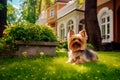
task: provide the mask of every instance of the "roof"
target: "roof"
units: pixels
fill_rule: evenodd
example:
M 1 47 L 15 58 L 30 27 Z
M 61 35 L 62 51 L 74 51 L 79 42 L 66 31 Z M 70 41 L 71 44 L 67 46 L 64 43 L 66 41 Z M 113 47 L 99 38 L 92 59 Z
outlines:
M 66 14 L 57 19 L 58 20 L 71 13 L 75 11 L 82 12 L 84 13 L 86 11 L 78 9 L 75 9 Z M 81 23 L 85 24 L 83 22 L 83 21 Z
M 56 0 L 56 2 L 64 2 L 66 3 L 72 0 Z

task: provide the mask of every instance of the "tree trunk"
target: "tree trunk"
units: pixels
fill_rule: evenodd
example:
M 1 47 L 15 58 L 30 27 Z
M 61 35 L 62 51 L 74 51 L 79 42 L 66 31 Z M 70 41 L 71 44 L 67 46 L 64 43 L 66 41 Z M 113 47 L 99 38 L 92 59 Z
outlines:
M 39 4 L 37 5 L 39 5 L 38 10 L 38 15 L 42 14 L 41 13 L 42 4 L 42 0 L 39 0 Z
M 7 10 L 6 6 L 7 4 L 7 0 L 0 0 L 0 4 L 2 5 L 2 9 L 0 11 L 0 37 L 2 37 L 3 31 L 5 28 L 6 22 Z
M 85 23 L 88 36 L 88 42 L 92 44 L 94 46 L 95 50 L 99 50 L 98 51 L 103 49 L 102 44 L 101 34 L 100 29 L 98 24 L 97 15 L 97 0 L 86 0 L 85 3 Z

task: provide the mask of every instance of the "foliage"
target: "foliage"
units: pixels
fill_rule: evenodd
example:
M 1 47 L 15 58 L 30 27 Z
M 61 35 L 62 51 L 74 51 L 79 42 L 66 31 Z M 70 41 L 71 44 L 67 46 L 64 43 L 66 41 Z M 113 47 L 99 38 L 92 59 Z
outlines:
M 100 60 L 96 62 L 92 62 L 76 65 L 64 63 L 68 60 L 67 51 L 64 51 L 60 50 L 55 57 L 47 57 L 42 56 L 33 58 L 12 58 L 0 59 L 0 79 L 3 80 L 24 80 L 22 79 L 29 80 L 119 80 L 120 78 L 120 63 L 119 65 L 120 59 L 120 52 L 98 52 L 99 59 Z
M 68 44 L 65 40 L 64 42 L 60 42 L 60 43 L 57 47 L 58 51 L 60 49 L 64 49 L 63 48 L 67 50 L 68 48 Z M 87 43 L 87 48 L 92 49 L 94 49 L 93 45 L 89 43 Z
M 85 2 L 85 0 L 75 0 L 76 5 L 79 9 L 80 8 L 83 6 L 83 2 Z
M 57 41 L 57 39 L 54 33 L 53 29 L 48 26 L 44 25 L 38 25 L 26 22 L 18 22 L 20 23 L 16 23 L 10 26 L 7 26 L 7 29 L 4 31 L 6 32 L 16 40 L 31 41 L 49 41 L 54 42 L 52 41 Z
M 0 55 L 12 56 L 12 52 L 13 53 L 16 51 L 17 47 L 16 47 L 14 39 L 10 36 L 6 35 L 4 36 L 0 39 L 0 52 L 1 54 Z
M 22 19 L 27 21 L 31 23 L 35 23 L 37 18 L 36 9 L 36 0 L 25 0 L 22 5 Z
M 0 2 L 0 10 L 2 10 L 3 6 Z
M 7 5 L 7 23 L 10 24 L 16 22 L 17 18 L 18 11 L 14 6 L 9 3 Z
M 66 41 L 62 42 L 60 42 L 60 44 L 56 47 L 61 49 L 63 49 L 61 48 L 68 49 L 68 45 Z
M 94 48 L 92 44 L 88 43 L 87 46 L 87 48 L 91 49 L 95 49 Z
M 21 5 L 21 15 L 22 13 L 20 21 L 21 20 L 25 20 L 31 23 L 35 23 L 38 18 L 39 14 L 40 16 L 41 10 L 46 9 L 49 5 L 53 4 L 54 0 L 24 0 L 24 1 Z
M 2 34 L 5 28 L 6 22 L 6 14 L 7 8 L 6 10 L 7 0 L 0 0 L 0 37 L 2 37 Z

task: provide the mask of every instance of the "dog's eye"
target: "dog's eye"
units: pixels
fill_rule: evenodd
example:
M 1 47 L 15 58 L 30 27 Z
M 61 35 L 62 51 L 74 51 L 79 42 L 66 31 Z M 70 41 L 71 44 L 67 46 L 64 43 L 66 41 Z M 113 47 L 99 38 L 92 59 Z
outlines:
M 81 39 L 77 39 L 80 41 L 81 41 Z
M 75 39 L 74 37 L 73 41 L 77 40 Z

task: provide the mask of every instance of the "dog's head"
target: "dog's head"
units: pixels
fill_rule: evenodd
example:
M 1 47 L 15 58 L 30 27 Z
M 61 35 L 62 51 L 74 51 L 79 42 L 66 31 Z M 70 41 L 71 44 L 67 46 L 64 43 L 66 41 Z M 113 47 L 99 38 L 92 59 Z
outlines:
M 68 44 L 68 49 L 74 51 L 81 50 L 85 50 L 86 46 L 87 38 L 86 30 L 84 29 L 80 31 L 79 34 L 76 34 L 74 30 L 70 30 L 68 33 L 68 38 L 67 36 Z

